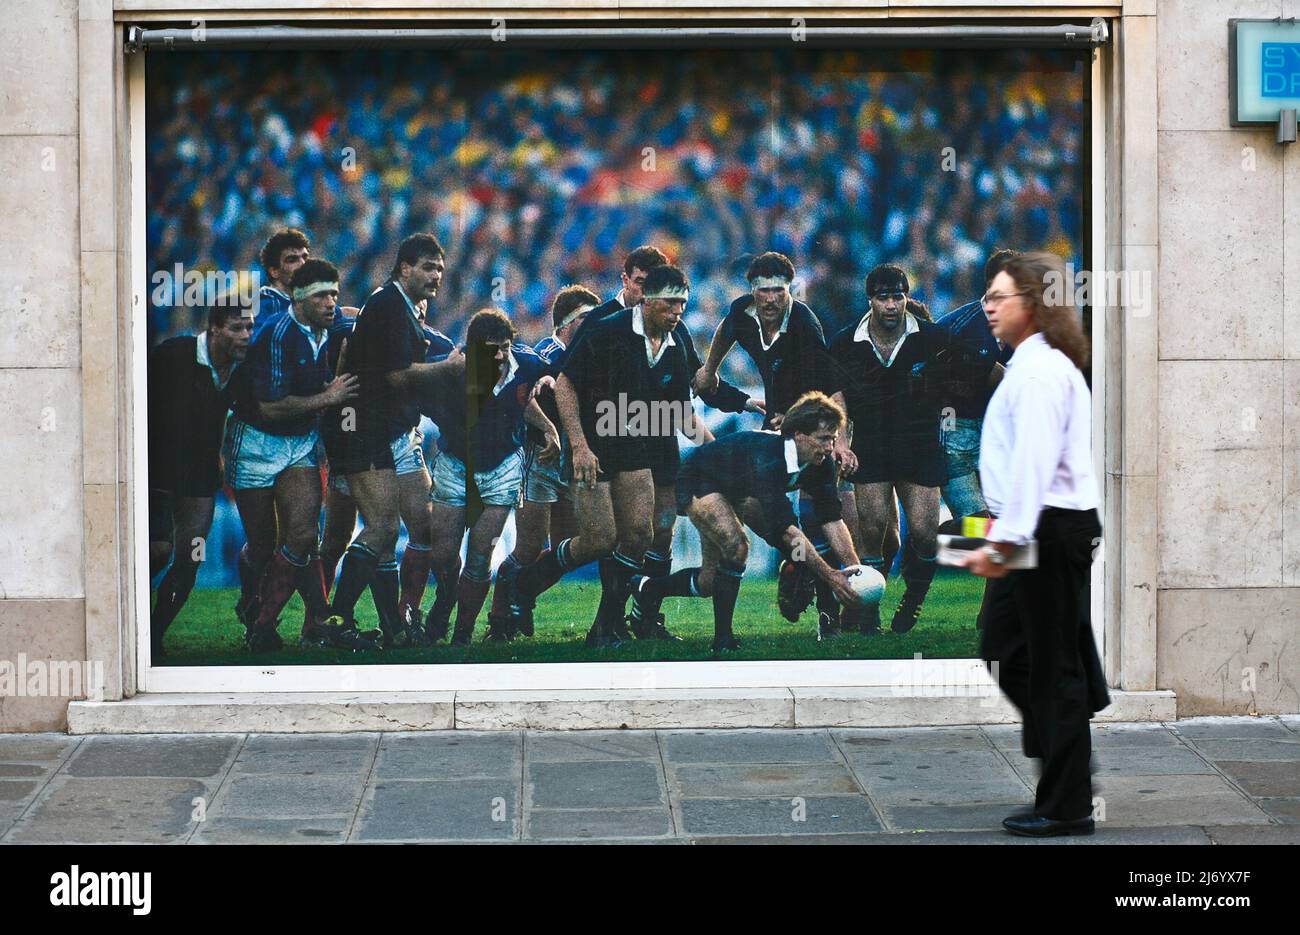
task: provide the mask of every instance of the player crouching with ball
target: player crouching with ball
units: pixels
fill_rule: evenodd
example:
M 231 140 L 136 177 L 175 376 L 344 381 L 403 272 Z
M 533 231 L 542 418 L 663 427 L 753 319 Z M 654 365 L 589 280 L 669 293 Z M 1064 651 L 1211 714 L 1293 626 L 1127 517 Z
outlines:
M 750 546 L 746 526 L 792 560 L 805 562 L 815 577 L 826 582 L 841 602 L 855 606 L 861 601 L 848 574 L 827 565 L 798 524 L 788 493 L 798 490 L 812 498 L 816 521 L 820 523 L 834 554 L 845 566 L 856 561 L 853 545 L 843 520 L 836 485 L 837 469 L 832 455 L 835 440 L 845 420 L 844 411 L 821 392 L 807 392 L 787 410 L 780 432 L 740 431 L 691 450 L 684 458 L 675 484 L 679 514 L 688 515 L 701 537 L 702 565 L 659 578 L 633 577 L 632 620 L 655 619 L 662 599 L 672 596 L 712 597 L 715 623 L 714 653 L 740 648 L 732 630 L 733 616 Z

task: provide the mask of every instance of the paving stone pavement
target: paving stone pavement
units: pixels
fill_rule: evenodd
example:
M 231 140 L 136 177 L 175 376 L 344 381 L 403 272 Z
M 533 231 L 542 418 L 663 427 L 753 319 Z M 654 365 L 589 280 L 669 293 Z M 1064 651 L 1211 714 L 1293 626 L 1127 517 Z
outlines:
M 999 820 L 1031 803 L 1036 762 L 1022 756 L 1018 726 L 886 729 L 436 732 L 414 733 L 98 736 L 0 735 L 0 843 L 364 843 L 368 842 L 777 843 L 1217 844 L 1300 843 L 1300 717 L 1262 717 L 1094 726 L 1094 780 L 1099 829 L 1095 837 L 1028 841 L 1001 833 Z

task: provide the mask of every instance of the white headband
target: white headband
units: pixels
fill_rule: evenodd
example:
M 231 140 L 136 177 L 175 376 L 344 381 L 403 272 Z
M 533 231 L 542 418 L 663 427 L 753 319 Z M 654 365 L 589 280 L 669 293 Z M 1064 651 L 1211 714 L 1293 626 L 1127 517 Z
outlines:
M 559 323 L 555 330 L 559 330 L 565 327 L 583 315 L 598 307 L 593 305 L 581 305 L 574 310 Z
M 644 293 L 643 298 L 648 299 L 673 300 L 679 299 L 684 302 L 688 300 L 689 290 L 685 287 L 667 284 L 658 289 L 655 293 Z
M 788 287 L 792 281 L 782 276 L 757 276 L 750 280 L 752 288 L 775 288 Z
M 295 301 L 303 300 L 319 292 L 333 291 L 337 292 L 339 288 L 338 282 L 318 281 L 303 287 L 295 288 L 292 296 Z

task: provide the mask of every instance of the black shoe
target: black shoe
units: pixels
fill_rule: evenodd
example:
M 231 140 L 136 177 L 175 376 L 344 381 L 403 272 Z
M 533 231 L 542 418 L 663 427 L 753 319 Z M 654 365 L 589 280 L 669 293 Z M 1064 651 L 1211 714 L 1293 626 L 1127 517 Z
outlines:
M 846 633 L 855 633 L 860 632 L 869 619 L 866 607 L 860 606 L 856 607 L 846 606 L 840 611 L 839 630 Z
M 451 624 L 450 618 L 452 613 L 449 609 L 446 614 L 434 616 L 432 607 L 425 621 L 424 632 L 430 644 L 440 642 L 447 637 Z
M 418 607 L 408 606 L 406 610 L 404 623 L 407 636 L 407 645 L 423 647 L 432 645 L 433 641 L 428 634 L 424 627 L 421 612 Z
M 247 649 L 251 652 L 258 653 L 276 651 L 283 648 L 283 641 L 274 626 L 253 626 L 246 631 L 244 639 Z
M 629 640 L 620 637 L 614 628 L 605 626 L 599 615 L 588 632 L 585 639 L 585 646 L 589 648 L 616 648 Z M 620 630 L 625 629 L 620 626 Z
M 629 618 L 621 617 L 611 622 L 610 631 L 611 635 L 619 642 L 631 642 L 633 639 L 633 632 L 629 630 L 627 623 Z M 637 638 L 641 638 L 638 634 Z
M 535 632 L 533 608 L 529 607 L 527 608 L 521 608 L 520 614 L 516 617 L 511 618 L 511 627 L 513 631 L 525 637 L 532 638 Z
M 881 624 L 879 606 L 877 603 L 869 606 L 862 611 L 862 619 L 860 625 L 860 632 L 865 635 L 878 635 L 881 631 Z
M 786 559 L 781 565 L 778 577 L 778 592 L 777 597 L 779 611 L 786 620 L 793 623 L 797 622 L 803 612 L 812 602 L 815 596 L 815 581 L 802 564 Z
M 923 596 L 918 596 L 909 589 L 904 592 L 903 597 L 891 621 L 891 630 L 896 633 L 905 633 L 911 630 L 916 624 L 921 614 Z
M 1030 814 L 1017 813 L 1003 820 L 1002 826 L 1013 835 L 1032 837 L 1073 836 L 1087 836 L 1095 833 L 1095 821 L 1091 815 L 1081 819 L 1065 821 L 1059 821 Z
M 741 643 L 734 635 L 719 639 L 715 638 L 711 648 L 714 653 L 720 653 L 726 651 L 732 651 L 741 649 Z
M 488 628 L 484 638 L 484 642 L 503 643 L 512 641 L 512 635 L 510 631 L 511 623 L 508 617 L 497 616 L 489 614 L 488 621 Z
M 450 643 L 451 646 L 458 647 L 468 647 L 472 644 L 473 630 L 473 624 L 466 628 L 457 626 L 453 633 Z
M 260 595 L 254 594 L 247 597 L 241 596 L 235 607 L 235 614 L 240 623 L 249 629 L 254 628 L 260 613 Z
M 625 619 L 631 626 L 632 632 L 638 640 L 681 641 L 681 638 L 673 634 L 666 628 L 664 614 L 658 613 L 653 620 L 634 620 L 630 615 Z
M 375 630 L 362 631 L 358 630 L 354 621 L 336 615 L 316 624 L 310 631 L 304 631 L 300 637 L 300 644 L 322 647 L 358 651 L 372 650 L 380 647 L 378 640 L 379 632 Z
M 819 613 L 817 640 L 820 642 L 832 639 L 840 635 L 841 629 L 841 624 L 836 622 L 827 612 L 823 611 Z

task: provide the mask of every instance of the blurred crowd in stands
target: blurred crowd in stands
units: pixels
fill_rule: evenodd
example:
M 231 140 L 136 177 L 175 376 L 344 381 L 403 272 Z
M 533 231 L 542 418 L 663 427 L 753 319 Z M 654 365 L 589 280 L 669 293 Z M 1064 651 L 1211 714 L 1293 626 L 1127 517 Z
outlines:
M 505 308 L 527 340 L 548 332 L 544 312 L 558 287 L 579 281 L 611 296 L 624 252 L 640 243 L 656 243 L 689 272 L 694 288 L 687 321 L 703 345 L 727 302 L 745 288 L 738 257 L 774 248 L 795 260 L 805 299 L 832 328 L 862 313 L 861 275 L 880 261 L 901 262 L 935 317 L 979 295 L 982 261 L 998 245 L 1049 249 L 1078 261 L 1082 227 L 1086 72 L 1076 59 L 1057 52 L 849 52 L 816 50 L 581 53 L 490 50 L 457 52 L 223 53 L 150 57 L 148 80 L 148 234 L 150 269 L 256 269 L 256 253 L 273 228 L 303 227 L 316 254 L 337 263 L 345 274 L 342 302 L 358 306 L 389 274 L 397 242 L 414 230 L 433 230 L 448 249 L 450 268 L 431 321 L 457 338 L 472 311 L 489 304 Z M 151 310 L 150 341 L 197 328 L 203 312 L 163 304 Z

